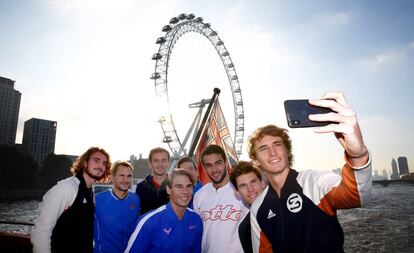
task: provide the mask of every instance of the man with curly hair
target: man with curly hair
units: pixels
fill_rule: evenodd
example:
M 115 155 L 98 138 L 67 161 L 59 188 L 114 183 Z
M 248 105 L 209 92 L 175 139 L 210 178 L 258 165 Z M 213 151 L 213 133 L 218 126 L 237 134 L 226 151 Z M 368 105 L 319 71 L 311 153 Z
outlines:
M 293 162 L 292 145 L 290 137 L 286 129 L 271 125 L 260 127 L 250 136 L 248 143 L 248 153 L 255 166 L 265 174 L 269 184 L 252 204 L 250 211 L 253 252 L 269 252 L 264 249 L 271 247 L 274 252 L 343 252 L 344 234 L 336 216 L 337 210 L 360 207 L 366 204 L 370 196 L 372 185 L 372 167 L 369 153 L 365 145 L 355 112 L 348 104 L 342 92 L 328 92 L 322 99 L 308 100 L 311 105 L 333 109 L 331 113 L 309 115 L 310 121 L 331 122 L 328 125 L 313 129 L 317 133 L 333 133 L 343 148 L 344 162 L 341 175 L 328 171 L 319 171 L 311 170 L 297 171 L 292 168 Z
M 109 154 L 104 149 L 96 147 L 91 147 L 74 162 L 71 168 L 72 176 L 60 181 L 44 195 L 40 214 L 36 222 L 31 238 L 34 253 L 63 252 L 93 252 L 94 204 L 94 200 L 92 186 L 95 182 L 106 182 L 110 174 L 111 163 Z

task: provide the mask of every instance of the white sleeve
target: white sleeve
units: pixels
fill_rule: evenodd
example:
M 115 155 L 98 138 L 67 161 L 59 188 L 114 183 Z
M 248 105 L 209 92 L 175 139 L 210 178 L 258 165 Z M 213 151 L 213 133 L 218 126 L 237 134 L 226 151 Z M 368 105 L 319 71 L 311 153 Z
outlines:
M 268 184 L 265 189 L 258 195 L 254 201 L 251 206 L 250 213 L 251 234 L 252 244 L 252 248 L 254 253 L 258 253 L 261 246 L 260 244 L 262 243 L 261 236 L 264 236 L 260 227 L 257 220 L 257 213 L 266 196 L 270 186 Z M 268 241 L 267 238 L 266 241 Z
M 63 212 L 65 210 L 71 206 L 75 199 L 77 192 L 77 187 L 73 187 L 73 181 L 69 182 L 60 182 L 49 190 L 44 196 L 41 205 L 41 210 L 40 214 L 35 223 L 35 226 L 32 232 L 31 237 L 31 241 L 33 245 L 33 253 L 47 253 L 51 252 L 51 240 L 52 232 L 55 226 L 58 219 Z
M 193 209 L 196 213 L 200 215 L 200 191 L 198 191 L 194 194 L 193 201 Z

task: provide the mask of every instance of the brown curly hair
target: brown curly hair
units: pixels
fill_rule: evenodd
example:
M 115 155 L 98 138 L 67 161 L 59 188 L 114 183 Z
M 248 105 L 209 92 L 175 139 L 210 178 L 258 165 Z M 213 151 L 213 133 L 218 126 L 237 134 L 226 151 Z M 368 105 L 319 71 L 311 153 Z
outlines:
M 288 134 L 288 130 L 284 129 L 285 128 L 280 128 L 274 125 L 268 125 L 266 126 L 257 128 L 249 138 L 248 141 L 248 148 L 247 146 L 249 156 L 251 159 L 256 160 L 255 142 L 260 140 L 266 136 L 280 137 L 286 147 L 288 154 L 289 166 L 292 166 L 294 162 L 292 151 L 292 143 L 290 138 Z
M 107 160 L 107 162 L 104 174 L 102 176 L 97 182 L 102 183 L 106 182 L 109 180 L 111 164 L 110 157 L 108 153 L 102 148 L 96 147 L 92 147 L 87 150 L 87 151 L 77 158 L 70 169 L 73 175 L 78 175 L 76 174 L 82 173 L 85 168 L 84 164 L 85 164 L 94 153 L 99 152 L 106 156 Z

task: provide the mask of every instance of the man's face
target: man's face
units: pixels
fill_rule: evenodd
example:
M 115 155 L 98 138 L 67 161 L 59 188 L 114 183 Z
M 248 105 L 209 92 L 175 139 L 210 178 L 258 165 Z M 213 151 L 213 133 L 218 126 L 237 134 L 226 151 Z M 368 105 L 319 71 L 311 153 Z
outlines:
M 182 168 L 186 170 L 191 173 L 191 174 L 193 178 L 194 182 L 197 182 L 197 171 L 192 162 L 188 161 L 189 162 L 185 162 L 181 163 L 180 168 Z
M 108 161 L 107 157 L 102 153 L 98 151 L 98 152 L 93 153 L 88 160 L 89 161 L 85 161 L 85 173 L 90 177 L 96 180 L 99 180 L 103 175 L 106 169 L 106 168 Z
M 250 206 L 258 195 L 262 192 L 265 186 L 263 181 L 262 181 L 258 178 L 254 172 L 249 172 L 249 173 L 238 176 L 236 179 L 237 186 L 238 190 L 237 190 L 240 194 L 245 202 Z
M 229 179 L 227 175 L 228 175 L 226 169 L 225 161 L 223 159 L 220 154 L 208 154 L 210 155 L 205 155 L 203 161 L 203 166 L 208 175 L 210 179 L 215 185 L 220 187 L 227 183 Z
M 288 152 L 284 143 L 281 137 L 278 137 L 267 135 L 261 139 L 255 142 L 255 147 L 256 157 L 255 161 L 260 168 L 264 170 L 265 174 L 269 175 L 272 174 L 278 174 L 289 168 Z
M 128 166 L 120 165 L 117 170 L 115 174 L 112 179 L 113 181 L 113 187 L 120 191 L 127 192 L 132 183 L 132 174 L 131 170 Z
M 188 176 L 184 175 L 176 175 L 173 180 L 170 187 L 167 186 L 167 192 L 170 196 L 171 205 L 186 208 L 189 204 L 191 200 L 193 193 L 193 185 L 191 181 Z
M 168 154 L 164 152 L 158 152 L 153 154 L 151 161 L 149 161 L 149 165 L 152 170 L 153 175 L 159 176 L 163 176 L 166 175 L 167 167 L 168 169 L 169 163 Z

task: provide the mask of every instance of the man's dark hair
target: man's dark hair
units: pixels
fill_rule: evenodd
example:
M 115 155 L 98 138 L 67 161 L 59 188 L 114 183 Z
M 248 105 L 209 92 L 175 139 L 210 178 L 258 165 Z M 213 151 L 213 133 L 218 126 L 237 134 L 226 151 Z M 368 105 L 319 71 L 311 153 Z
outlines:
M 180 158 L 178 162 L 176 167 L 180 168 L 181 165 L 186 162 L 191 162 L 194 166 L 195 169 L 197 169 L 197 166 L 195 162 L 192 158 L 187 156 L 184 156 Z
M 253 162 L 241 161 L 234 165 L 230 174 L 230 180 L 234 187 L 238 190 L 237 179 L 239 176 L 253 172 L 261 182 L 262 180 L 262 176 L 259 170 L 255 168 L 254 167 L 252 163 Z
M 220 154 L 223 159 L 224 162 L 228 161 L 224 150 L 221 146 L 213 144 L 211 144 L 204 149 L 201 154 L 201 161 L 204 166 L 204 157 L 207 155 L 216 154 Z

